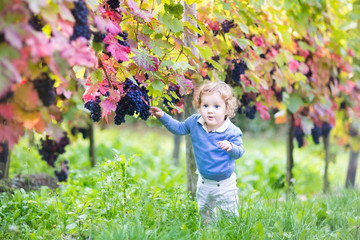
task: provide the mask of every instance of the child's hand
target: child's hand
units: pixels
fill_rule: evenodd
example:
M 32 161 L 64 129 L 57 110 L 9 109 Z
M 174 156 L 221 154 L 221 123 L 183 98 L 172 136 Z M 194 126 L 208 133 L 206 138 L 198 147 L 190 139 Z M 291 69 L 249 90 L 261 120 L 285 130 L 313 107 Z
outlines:
M 161 118 L 164 114 L 164 112 L 159 108 L 155 107 L 151 107 L 149 111 L 150 111 L 151 114 L 157 118 Z
M 229 141 L 225 140 L 223 141 L 221 141 L 217 142 L 217 143 L 221 149 L 226 150 L 228 152 L 232 150 L 232 145 Z

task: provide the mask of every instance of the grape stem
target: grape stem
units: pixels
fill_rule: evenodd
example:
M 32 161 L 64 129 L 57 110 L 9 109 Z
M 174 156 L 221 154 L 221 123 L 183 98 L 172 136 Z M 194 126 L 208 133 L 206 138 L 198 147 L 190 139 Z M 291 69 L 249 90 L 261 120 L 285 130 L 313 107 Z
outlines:
M 100 58 L 98 58 L 98 62 L 100 66 L 103 70 L 105 74 L 107 80 L 111 89 L 113 88 L 112 84 L 108 75 L 102 62 Z

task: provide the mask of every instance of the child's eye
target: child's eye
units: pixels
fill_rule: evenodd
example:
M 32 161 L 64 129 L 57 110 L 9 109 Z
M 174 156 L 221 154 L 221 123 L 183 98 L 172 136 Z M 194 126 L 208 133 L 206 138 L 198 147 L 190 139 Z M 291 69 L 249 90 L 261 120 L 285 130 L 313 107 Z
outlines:
M 206 108 L 209 106 L 206 104 L 202 105 Z
M 216 110 L 218 107 L 219 109 L 219 105 L 215 105 Z

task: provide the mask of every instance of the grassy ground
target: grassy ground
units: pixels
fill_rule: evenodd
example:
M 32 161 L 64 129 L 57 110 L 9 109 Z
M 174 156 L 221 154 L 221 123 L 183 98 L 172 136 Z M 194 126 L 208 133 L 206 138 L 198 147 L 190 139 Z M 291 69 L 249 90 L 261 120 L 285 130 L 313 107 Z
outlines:
M 12 194 L 0 194 L 0 239 L 360 239 L 360 195 L 359 191 L 350 191 L 342 190 L 348 159 L 347 153 L 336 147 L 331 148 L 335 160 L 330 167 L 331 194 L 325 195 L 321 194 L 322 188 L 323 155 L 321 146 L 310 145 L 304 149 L 295 149 L 295 185 L 294 194 L 286 195 L 282 185 L 284 178 L 285 146 L 281 132 L 275 136 L 243 134 L 246 153 L 237 163 L 237 169 L 240 203 L 240 218 L 222 218 L 210 225 L 202 225 L 197 213 L 196 204 L 186 193 L 185 155 L 181 155 L 180 166 L 174 166 L 172 159 L 172 135 L 155 126 L 149 127 L 141 124 L 133 125 L 128 124 L 96 132 L 97 156 L 98 167 L 90 168 L 87 154 L 88 141 L 81 139 L 73 139 L 73 144 L 67 147 L 67 152 L 58 160 L 67 159 L 71 162 L 69 181 L 54 192 L 46 188 L 33 192 L 26 192 L 19 190 Z M 13 149 L 10 175 L 44 172 L 54 173 L 40 158 L 35 147 L 29 147 L 26 137 Z

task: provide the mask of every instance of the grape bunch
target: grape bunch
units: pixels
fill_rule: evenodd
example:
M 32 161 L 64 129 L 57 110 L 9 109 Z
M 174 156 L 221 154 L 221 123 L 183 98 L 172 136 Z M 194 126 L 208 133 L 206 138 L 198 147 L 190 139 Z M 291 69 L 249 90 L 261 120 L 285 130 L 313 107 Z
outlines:
M 234 63 L 234 69 L 232 71 L 231 75 L 233 80 L 238 84 L 240 84 L 240 78 L 241 74 L 244 74 L 247 69 L 248 69 L 246 64 L 245 61 L 241 60 L 240 61 L 236 60 L 231 61 Z
M 55 167 L 54 163 L 57 159 L 59 155 L 65 152 L 65 148 L 70 142 L 66 132 L 64 132 L 64 136 L 61 138 L 59 142 L 57 142 L 52 139 L 47 135 L 46 135 L 45 139 L 41 138 L 40 140 L 41 144 L 41 146 L 38 151 L 41 156 L 42 160 L 46 161 L 47 162 L 49 166 Z
M 104 40 L 106 36 L 107 35 L 101 32 L 92 32 L 93 36 L 94 36 L 93 38 L 93 42 L 96 43 L 102 43 Z
M 88 24 L 87 17 L 89 13 L 89 11 L 86 5 L 86 3 L 81 0 L 79 0 L 75 2 L 75 6 L 71 11 L 75 19 L 75 24 L 73 34 L 70 38 L 71 41 L 74 40 L 79 37 L 83 37 L 89 40 L 91 36 L 91 33 Z
M 325 121 L 326 122 L 323 122 L 321 129 L 321 134 L 324 138 L 328 137 L 329 134 L 332 128 L 332 127 L 329 123 Z
M 56 96 L 56 91 L 54 87 L 53 88 L 55 81 L 51 79 L 47 73 L 42 73 L 39 77 L 33 80 L 33 84 L 37 92 L 39 97 L 43 103 L 44 106 L 49 106 L 55 102 Z
M 120 100 L 117 105 L 116 111 L 115 112 L 116 114 L 114 118 L 114 122 L 117 126 L 125 122 L 125 115 L 131 116 L 135 114 L 139 114 L 140 118 L 144 120 L 148 119 L 150 115 L 149 108 L 150 110 L 149 101 L 148 91 L 143 85 L 141 88 L 129 79 L 124 82 L 124 88 L 123 88 L 126 93 Z
M 207 68 L 214 69 L 214 67 L 211 63 L 207 62 L 205 62 L 205 67 Z M 215 55 L 217 56 L 212 56 L 211 59 L 217 62 L 219 62 L 220 58 L 219 55 Z
M 75 135 L 76 137 L 77 133 L 81 133 L 84 140 L 85 139 L 88 137 L 88 129 L 83 127 L 77 127 L 75 126 L 71 128 L 71 133 L 74 137 Z
M 298 145 L 299 148 L 303 147 L 304 143 L 304 135 L 305 135 L 301 127 L 299 126 L 295 126 L 294 129 L 294 135 L 297 141 Z
M 312 138 L 315 144 L 319 144 L 320 142 L 320 136 L 322 135 L 322 131 L 319 125 L 315 124 L 314 123 L 314 127 L 311 130 L 311 132 Z
M 119 0 L 108 0 L 107 3 L 112 10 L 115 10 L 120 7 L 120 5 Z
M 180 101 L 181 97 L 180 91 L 178 86 L 170 86 L 167 92 L 167 94 L 171 99 L 169 102 L 168 98 L 164 98 L 163 102 L 167 110 L 171 112 L 173 110 L 172 105 L 172 104 L 175 105 Z M 173 96 L 174 93 L 177 97 L 177 98 Z
M 98 97 L 97 96 L 95 100 L 91 100 L 85 103 L 84 106 L 84 107 L 90 111 L 90 116 L 93 122 L 99 122 L 101 118 L 102 112 L 100 105 L 100 98 Z
M 33 27 L 36 31 L 42 31 L 43 25 L 43 24 L 39 18 L 39 16 L 33 15 L 32 15 L 28 21 L 29 25 Z
M 62 161 L 60 165 L 61 169 L 60 171 L 55 170 L 54 172 L 56 177 L 57 177 L 59 182 L 66 182 L 68 177 L 68 170 L 69 172 L 68 161 L 66 160 L 64 161 Z
M 226 20 L 222 22 L 221 25 L 222 29 L 224 33 L 228 33 L 232 27 L 233 29 L 234 25 L 235 27 L 234 20 L 228 21 L 230 20 Z
M 241 98 L 240 100 L 241 104 L 241 106 L 239 106 L 238 110 L 237 110 L 239 114 L 245 114 L 246 117 L 250 119 L 254 119 L 255 118 L 256 110 L 256 106 L 250 103 L 254 102 L 253 101 L 253 97 L 248 93 L 244 93 Z
M 120 45 L 130 47 L 130 45 L 126 41 L 128 38 L 128 33 L 124 31 L 118 34 L 118 36 L 120 36 L 123 40 L 118 39 L 118 42 Z

